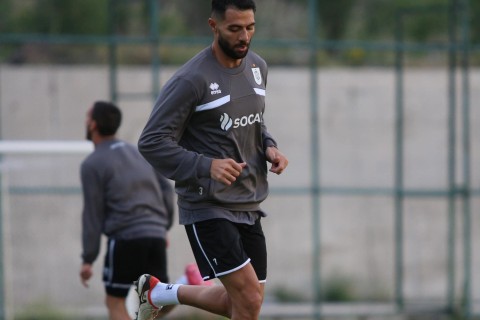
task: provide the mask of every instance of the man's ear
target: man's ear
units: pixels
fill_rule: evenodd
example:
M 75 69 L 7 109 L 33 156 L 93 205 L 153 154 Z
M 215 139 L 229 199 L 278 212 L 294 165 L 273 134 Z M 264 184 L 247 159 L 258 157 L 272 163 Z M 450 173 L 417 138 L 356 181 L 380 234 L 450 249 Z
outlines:
M 215 32 L 217 28 L 217 24 L 215 20 L 211 18 L 209 18 L 208 21 L 208 23 L 213 32 Z
M 92 130 L 96 130 L 97 128 L 97 124 L 95 120 L 91 120 L 89 124 L 89 129 Z

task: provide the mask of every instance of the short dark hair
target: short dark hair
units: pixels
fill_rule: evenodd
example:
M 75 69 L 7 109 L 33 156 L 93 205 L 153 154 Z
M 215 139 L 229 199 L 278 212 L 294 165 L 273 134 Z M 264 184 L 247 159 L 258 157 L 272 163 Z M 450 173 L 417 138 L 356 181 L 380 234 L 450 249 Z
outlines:
M 230 7 L 234 7 L 240 10 L 250 10 L 256 11 L 256 5 L 254 1 L 255 0 L 212 0 L 211 7 L 211 11 L 212 15 L 216 15 L 221 17 L 223 18 L 225 17 L 225 13 L 229 6 Z
M 98 131 L 102 136 L 110 136 L 115 134 L 120 126 L 122 117 L 121 111 L 117 106 L 110 102 L 100 101 L 96 101 L 93 106 L 92 111 L 91 118 L 95 121 L 97 125 Z

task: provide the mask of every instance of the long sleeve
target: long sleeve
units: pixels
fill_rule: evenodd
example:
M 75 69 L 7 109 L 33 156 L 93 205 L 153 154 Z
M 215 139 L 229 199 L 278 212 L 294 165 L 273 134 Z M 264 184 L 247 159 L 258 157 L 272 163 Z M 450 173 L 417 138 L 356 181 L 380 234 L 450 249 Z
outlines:
M 197 95 L 193 87 L 188 81 L 181 78 L 174 78 L 168 82 L 162 90 L 157 100 L 151 115 L 140 137 L 138 145 L 139 151 L 152 166 L 167 178 L 177 181 L 184 181 L 201 177 L 209 177 L 212 159 L 192 151 L 187 150 L 179 144 L 189 118 L 190 118 L 198 101 Z
M 81 169 L 81 178 L 83 193 L 83 203 L 84 201 L 82 217 L 82 243 L 83 247 L 82 258 L 84 263 L 93 263 L 96 259 L 99 253 L 100 247 L 100 243 L 102 232 L 102 226 L 104 219 L 104 197 L 101 179 L 95 169 L 86 163 L 83 163 Z

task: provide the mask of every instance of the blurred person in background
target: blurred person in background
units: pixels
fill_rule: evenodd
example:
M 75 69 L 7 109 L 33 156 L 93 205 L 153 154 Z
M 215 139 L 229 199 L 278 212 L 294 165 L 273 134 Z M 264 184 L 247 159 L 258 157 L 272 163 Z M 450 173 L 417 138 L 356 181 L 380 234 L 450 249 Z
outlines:
M 173 188 L 169 180 L 157 173 L 140 154 L 135 146 L 116 138 L 116 134 L 121 122 L 122 114 L 117 106 L 109 102 L 98 101 L 87 111 L 86 124 L 86 138 L 94 143 L 94 150 L 81 164 L 81 179 L 83 194 L 82 235 L 82 263 L 80 273 L 81 282 L 86 288 L 93 273 L 92 266 L 100 251 L 102 233 L 109 238 L 104 263 L 103 278 L 106 294 L 106 304 L 110 320 L 131 320 L 126 305 L 126 297 L 134 281 L 142 274 L 146 272 L 153 274 L 163 281 L 168 282 L 167 263 L 167 231 L 172 227 L 174 211 L 174 197 Z M 195 264 L 186 266 L 185 274 L 179 282 L 187 284 L 199 284 L 203 282 Z M 162 314 L 168 313 L 173 307 L 164 309 Z
M 174 304 L 185 304 L 233 319 L 258 319 L 264 295 L 264 288 L 267 276 L 267 248 L 260 220 L 267 215 L 260 208 L 261 203 L 268 196 L 267 162 L 271 163 L 270 172 L 280 175 L 288 165 L 288 159 L 277 149 L 277 143 L 267 130 L 263 119 L 267 77 L 267 64 L 261 57 L 248 50 L 255 31 L 255 4 L 253 0 L 212 0 L 211 16 L 208 22 L 214 36 L 212 45 L 204 49 L 178 70 L 163 88 L 139 140 L 139 150 L 155 169 L 176 182 L 180 220 L 180 224 L 184 225 L 197 263 L 204 280 L 217 278 L 224 284 L 210 287 L 169 284 L 149 274 L 142 275 L 136 283 L 140 302 L 137 320 L 151 319 L 162 307 Z

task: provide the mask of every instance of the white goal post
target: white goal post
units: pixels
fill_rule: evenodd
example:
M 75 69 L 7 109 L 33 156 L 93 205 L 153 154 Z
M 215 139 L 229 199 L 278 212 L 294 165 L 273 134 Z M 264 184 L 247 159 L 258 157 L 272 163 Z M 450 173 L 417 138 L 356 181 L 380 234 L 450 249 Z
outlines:
M 32 249 L 40 247 L 60 255 L 69 256 L 63 252 L 75 247 L 79 240 L 60 231 L 56 233 L 56 228 L 61 225 L 76 226 L 77 222 L 71 223 L 81 213 L 81 191 L 78 177 L 79 165 L 84 157 L 94 150 L 93 142 L 85 140 L 15 140 L 0 140 L 0 319 L 12 320 L 17 310 L 15 297 L 18 296 L 17 284 L 22 281 L 18 274 L 26 273 L 25 266 L 36 265 L 38 269 L 54 268 L 53 273 L 61 273 L 61 270 L 74 268 L 77 262 L 73 259 L 61 259 L 63 263 L 53 266 L 45 261 Z M 45 280 L 36 283 L 34 291 L 28 293 L 36 298 L 45 296 L 53 299 L 61 299 L 56 296 L 57 288 L 45 284 Z M 22 233 L 26 227 L 28 236 L 18 241 L 14 235 Z M 19 247 L 24 249 L 21 260 L 16 250 Z M 35 270 L 30 276 L 38 278 Z M 70 281 L 66 278 L 59 281 L 63 283 Z M 56 242 L 63 244 L 56 248 Z M 80 233 L 75 228 L 73 233 Z M 29 229 L 28 225 L 36 227 Z M 22 263 L 23 258 L 28 262 Z
M 69 154 L 85 154 L 93 151 L 93 143 L 88 141 L 64 140 L 47 140 L 43 141 L 39 140 L 0 140 L 0 155 L 15 154 L 33 154 L 46 153 L 50 154 L 54 153 Z

